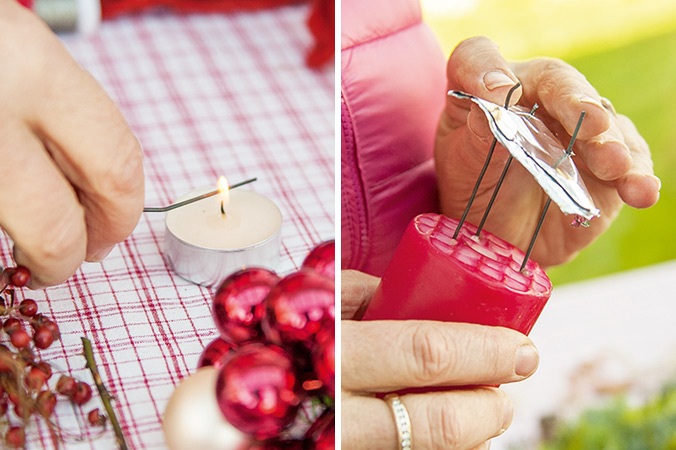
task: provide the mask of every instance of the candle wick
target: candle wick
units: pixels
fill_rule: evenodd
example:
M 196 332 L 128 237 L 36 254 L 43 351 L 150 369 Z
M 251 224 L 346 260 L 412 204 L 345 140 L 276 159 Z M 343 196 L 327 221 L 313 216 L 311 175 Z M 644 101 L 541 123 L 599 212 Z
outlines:
M 221 201 L 220 206 L 220 210 L 222 215 L 225 216 L 226 214 L 224 208 L 224 203 L 225 202 Z

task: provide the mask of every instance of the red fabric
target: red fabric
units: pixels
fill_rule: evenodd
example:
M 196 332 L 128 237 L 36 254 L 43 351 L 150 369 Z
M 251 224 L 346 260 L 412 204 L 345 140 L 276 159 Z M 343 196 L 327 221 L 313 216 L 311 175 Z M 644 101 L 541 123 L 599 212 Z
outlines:
M 165 205 L 196 187 L 215 186 L 218 175 L 225 174 L 233 182 L 256 176 L 259 179 L 247 188 L 267 195 L 280 207 L 283 215 L 280 275 L 296 270 L 314 244 L 334 237 L 334 66 L 313 70 L 306 69 L 303 54 L 313 39 L 302 24 L 308 13 L 308 5 L 297 5 L 251 13 L 228 15 L 142 15 L 104 22 L 96 37 L 64 36 L 64 42 L 77 61 L 97 79 L 118 104 L 145 150 L 146 206 Z M 36 299 L 43 313 L 54 317 L 61 327 L 62 341 L 41 353 L 53 363 L 86 381 L 92 381 L 81 353 L 80 335 L 90 337 L 102 377 L 117 401 L 113 403 L 131 449 L 167 449 L 161 429 L 161 417 L 176 383 L 194 371 L 203 348 L 217 335 L 210 311 L 212 290 L 191 284 L 172 273 L 162 257 L 164 218 L 161 214 L 144 214 L 134 233 L 101 264 L 86 264 L 62 286 L 18 294 Z M 57 407 L 55 422 L 70 434 L 62 448 L 68 450 L 117 449 L 110 426 L 98 439 L 99 429 L 84 429 L 84 442 L 74 440 L 80 429 L 71 406 L 65 402 Z M 28 429 L 27 449 L 53 448 L 48 428 L 42 422 Z M 0 256 L 3 264 L 11 263 L 9 241 L 3 237 Z M 77 413 L 85 423 L 87 411 L 100 406 L 98 396 Z
M 315 44 L 306 57 L 306 63 L 311 67 L 319 67 L 332 60 L 335 52 L 335 0 L 314 0 L 311 13 L 308 20 L 308 26 L 315 39 Z

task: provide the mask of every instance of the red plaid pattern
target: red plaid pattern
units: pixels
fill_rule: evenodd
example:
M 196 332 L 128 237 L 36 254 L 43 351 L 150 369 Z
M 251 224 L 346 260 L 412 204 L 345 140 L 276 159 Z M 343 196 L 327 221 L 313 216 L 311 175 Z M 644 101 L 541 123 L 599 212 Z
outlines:
M 280 275 L 297 269 L 308 251 L 319 241 L 334 238 L 334 67 L 319 71 L 306 68 L 304 58 L 313 41 L 305 25 L 307 6 L 301 5 L 267 11 L 226 15 L 155 15 L 125 18 L 105 23 L 95 37 L 66 36 L 62 39 L 74 56 L 97 79 L 118 104 L 145 149 L 146 206 L 163 206 L 196 187 L 215 186 L 218 175 L 225 174 L 232 183 L 256 176 L 259 180 L 248 187 L 275 200 L 283 215 Z M 81 352 L 80 336 L 90 337 L 103 380 L 117 400 L 114 405 L 131 449 L 165 449 L 160 418 L 176 383 L 194 371 L 202 349 L 217 335 L 210 313 L 211 290 L 191 284 L 171 273 L 162 256 L 163 214 L 144 213 L 134 233 L 101 264 L 86 264 L 62 286 L 24 294 L 37 300 L 41 311 L 55 318 L 61 328 L 62 340 L 41 354 L 58 368 L 91 383 Z M 66 400 L 57 407 L 56 421 L 67 433 L 65 449 L 116 449 L 111 427 L 99 438 L 94 428 L 83 427 L 84 440 L 75 440 L 88 411 L 100 406 L 98 396 L 75 414 Z M 27 429 L 28 448 L 55 448 L 43 420 Z M 6 265 L 11 263 L 9 240 L 3 239 L 2 258 Z

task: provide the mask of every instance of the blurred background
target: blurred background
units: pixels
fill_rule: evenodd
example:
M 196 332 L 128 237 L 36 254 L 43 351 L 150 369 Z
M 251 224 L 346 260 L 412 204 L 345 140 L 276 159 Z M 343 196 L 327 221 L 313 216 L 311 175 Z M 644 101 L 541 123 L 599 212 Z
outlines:
M 676 291 L 671 280 L 676 279 L 676 176 L 676 83 L 676 0 L 422 0 L 424 18 L 436 34 L 446 55 L 461 39 L 482 34 L 496 41 L 507 59 L 527 59 L 540 56 L 560 57 L 583 73 L 601 95 L 611 100 L 618 111 L 630 117 L 650 146 L 657 176 L 663 179 L 659 204 L 645 211 L 625 207 L 610 230 L 568 264 L 547 271 L 555 286 L 553 295 L 530 336 L 540 350 L 541 364 L 535 375 L 523 383 L 504 386 L 516 407 L 512 427 L 493 442 L 492 450 L 647 450 L 676 449 L 676 326 Z
M 649 210 L 634 210 L 626 207 L 609 231 L 571 263 L 548 271 L 554 284 L 559 285 L 676 258 L 675 220 L 676 216 L 676 180 L 670 175 L 676 172 L 676 17 L 676 0 L 519 0 L 515 1 L 483 0 L 422 0 L 424 19 L 433 28 L 445 53 L 449 54 L 461 39 L 482 34 L 495 40 L 507 59 L 527 59 L 539 56 L 548 56 L 562 58 L 584 74 L 601 95 L 611 100 L 618 111 L 632 119 L 651 148 L 656 172 L 663 182 L 659 204 Z

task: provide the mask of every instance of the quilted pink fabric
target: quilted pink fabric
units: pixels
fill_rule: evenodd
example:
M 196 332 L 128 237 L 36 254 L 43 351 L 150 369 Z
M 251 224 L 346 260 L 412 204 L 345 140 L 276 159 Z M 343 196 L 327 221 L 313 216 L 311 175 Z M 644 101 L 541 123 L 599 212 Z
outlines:
M 438 207 L 432 157 L 435 131 L 445 97 L 445 59 L 432 32 L 421 20 L 420 6 L 417 0 L 343 0 L 342 4 L 341 47 L 341 208 L 342 269 L 356 269 L 378 275 L 384 270 L 408 222 L 419 213 L 436 211 Z

